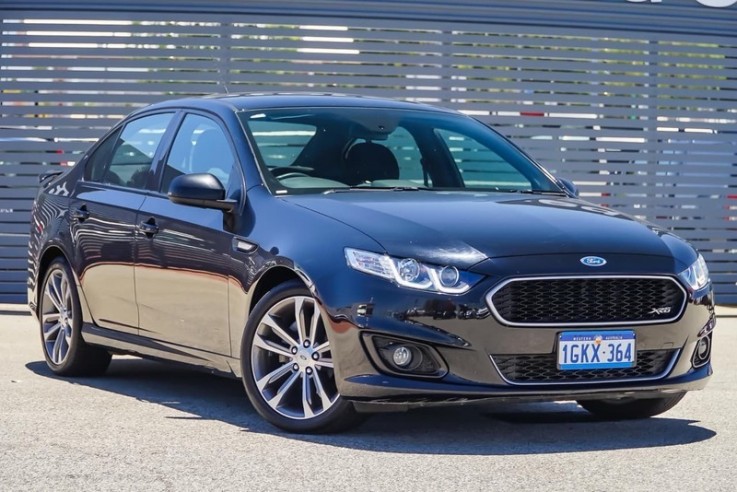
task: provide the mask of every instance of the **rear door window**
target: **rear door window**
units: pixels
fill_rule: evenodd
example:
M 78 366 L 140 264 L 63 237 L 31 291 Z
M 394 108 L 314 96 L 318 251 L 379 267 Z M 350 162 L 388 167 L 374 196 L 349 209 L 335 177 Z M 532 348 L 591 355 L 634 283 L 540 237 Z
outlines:
M 109 165 L 116 144 L 120 136 L 121 130 L 119 129 L 110 135 L 102 142 L 98 146 L 93 152 L 87 161 L 85 169 L 84 178 L 87 181 L 102 182 Z
M 128 123 L 122 130 L 112 135 L 102 143 L 88 161 L 85 178 L 92 181 L 138 189 L 145 188 L 148 175 L 152 162 L 162 138 L 172 118 L 173 113 L 162 113 L 139 118 Z

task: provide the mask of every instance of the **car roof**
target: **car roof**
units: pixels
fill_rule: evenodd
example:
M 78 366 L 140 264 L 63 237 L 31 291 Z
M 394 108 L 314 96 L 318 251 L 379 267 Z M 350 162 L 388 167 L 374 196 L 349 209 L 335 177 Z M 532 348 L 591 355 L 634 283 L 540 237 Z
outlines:
M 154 104 L 140 110 L 145 111 L 170 108 L 220 109 L 229 109 L 235 111 L 243 111 L 301 107 L 357 107 L 381 109 L 400 109 L 419 110 L 449 113 L 457 112 L 420 103 L 373 97 L 332 93 L 319 93 L 299 92 L 297 93 L 257 93 L 235 94 L 219 94 L 200 97 L 170 100 Z

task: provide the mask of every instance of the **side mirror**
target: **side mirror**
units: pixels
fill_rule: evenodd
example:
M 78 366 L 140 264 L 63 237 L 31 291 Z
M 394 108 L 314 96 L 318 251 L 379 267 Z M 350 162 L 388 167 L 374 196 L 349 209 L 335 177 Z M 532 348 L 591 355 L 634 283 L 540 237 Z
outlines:
M 573 196 L 578 197 L 579 195 L 579 191 L 575 184 L 571 181 L 563 178 L 557 178 L 560 185 Z
M 217 209 L 232 213 L 236 204 L 235 200 L 225 200 L 225 191 L 221 183 L 214 175 L 207 173 L 195 173 L 182 175 L 173 179 L 169 187 L 168 196 L 169 200 L 174 203 L 199 207 Z

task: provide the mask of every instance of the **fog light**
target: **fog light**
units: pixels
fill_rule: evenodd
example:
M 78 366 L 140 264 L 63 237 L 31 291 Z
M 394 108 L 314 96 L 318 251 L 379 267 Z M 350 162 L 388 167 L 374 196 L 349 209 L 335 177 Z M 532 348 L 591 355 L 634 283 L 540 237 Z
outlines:
M 460 278 L 460 274 L 457 268 L 450 266 L 446 266 L 441 270 L 439 274 L 439 278 L 441 283 L 444 287 L 454 287 L 458 282 Z
M 409 366 L 412 361 L 412 351 L 407 347 L 402 345 L 394 349 L 392 356 L 392 361 L 398 366 L 403 368 Z
M 697 355 L 700 359 L 704 359 L 708 354 L 709 346 L 708 340 L 707 338 L 703 338 L 698 342 L 697 349 Z M 395 353 L 395 362 L 396 360 L 396 351 Z
M 370 353 L 382 371 L 407 376 L 434 377 L 443 377 L 447 372 L 447 368 L 434 348 L 426 344 L 382 336 L 368 333 L 364 336 L 370 341 L 368 348 Z
M 704 365 L 708 362 L 710 358 L 711 346 L 711 334 L 698 340 L 696 347 L 694 351 L 692 362 L 695 369 Z

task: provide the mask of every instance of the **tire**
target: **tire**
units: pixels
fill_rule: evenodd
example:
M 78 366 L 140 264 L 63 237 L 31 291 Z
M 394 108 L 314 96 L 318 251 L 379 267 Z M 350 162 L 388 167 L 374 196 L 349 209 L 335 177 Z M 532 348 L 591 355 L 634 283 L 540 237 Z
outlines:
M 336 385 L 329 342 L 325 328 L 327 316 L 305 286 L 297 280 L 284 283 L 271 290 L 260 299 L 249 317 L 242 341 L 241 352 L 241 366 L 246 393 L 257 412 L 270 423 L 288 432 L 301 433 L 328 433 L 342 431 L 358 425 L 364 417 L 356 411 L 352 403 L 343 399 L 339 394 Z
M 643 399 L 605 400 L 588 400 L 578 401 L 577 403 L 589 412 L 598 417 L 606 419 L 619 420 L 642 419 L 652 417 L 663 413 L 673 408 L 682 400 L 686 393 L 685 392 L 674 395 L 660 398 Z
M 43 281 L 39 302 L 39 321 L 42 347 L 47 366 L 56 374 L 62 376 L 97 376 L 103 374 L 109 365 L 112 356 L 106 350 L 86 344 L 81 335 L 82 318 L 80 303 L 73 275 L 67 262 L 62 258 L 57 258 L 50 264 Z

